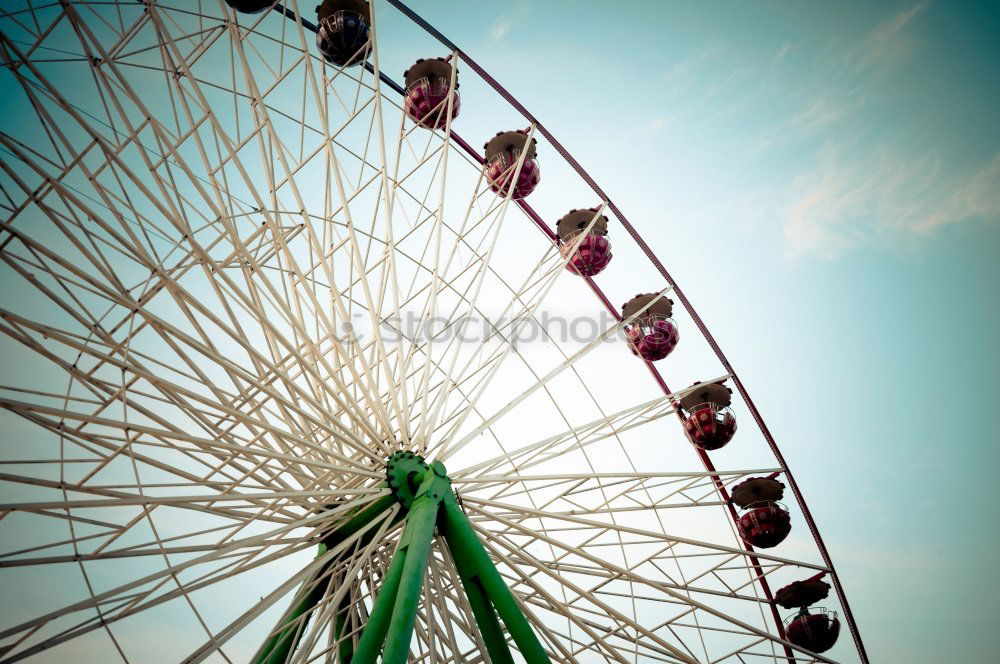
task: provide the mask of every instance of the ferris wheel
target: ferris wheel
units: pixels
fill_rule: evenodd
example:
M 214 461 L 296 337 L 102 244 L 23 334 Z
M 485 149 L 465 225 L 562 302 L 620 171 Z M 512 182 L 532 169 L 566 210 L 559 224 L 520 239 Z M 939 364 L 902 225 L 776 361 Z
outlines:
M 683 293 L 618 207 L 540 122 L 465 53 L 399 1 L 325 0 L 319 6 L 254 0 L 101 2 L 6 3 L 0 13 L 5 121 L 0 134 L 0 326 L 2 330 L 0 554 L 0 661 L 189 662 L 795 662 L 868 661 L 840 581 L 797 485 L 746 389 Z

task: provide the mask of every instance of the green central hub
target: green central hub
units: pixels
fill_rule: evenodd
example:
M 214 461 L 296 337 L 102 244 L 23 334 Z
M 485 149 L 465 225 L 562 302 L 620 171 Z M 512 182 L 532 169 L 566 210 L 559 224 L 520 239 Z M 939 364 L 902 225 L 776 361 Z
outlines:
M 431 493 L 431 498 L 439 500 L 448 493 L 452 493 L 450 480 L 446 477 L 446 469 L 441 461 L 436 461 L 432 464 L 427 464 L 421 456 L 409 451 L 400 451 L 393 454 L 388 461 L 386 473 L 388 485 L 397 501 L 406 509 L 410 509 L 420 489 L 425 477 L 433 476 L 435 488 Z
M 363 613 L 343 601 L 334 609 L 333 628 L 338 642 L 337 661 L 342 664 L 375 664 L 380 654 L 382 664 L 406 664 L 426 570 L 436 531 L 453 561 L 473 613 L 481 640 L 493 664 L 514 664 L 504 627 L 528 664 L 548 664 L 550 660 L 526 618 L 520 604 L 511 593 L 458 502 L 442 462 L 429 463 L 413 452 L 394 452 L 387 463 L 386 476 L 391 495 L 382 497 L 353 515 L 325 537 L 319 555 L 341 549 L 360 550 L 370 544 L 378 528 L 370 527 L 397 503 L 402 506 L 395 518 L 406 522 L 390 564 L 382 575 L 381 584 L 359 638 L 346 632 L 351 617 L 359 619 Z M 325 594 L 329 572 L 340 560 L 335 556 L 304 584 L 273 635 L 254 660 L 258 664 L 279 664 L 287 661 L 298 645 L 307 623 Z

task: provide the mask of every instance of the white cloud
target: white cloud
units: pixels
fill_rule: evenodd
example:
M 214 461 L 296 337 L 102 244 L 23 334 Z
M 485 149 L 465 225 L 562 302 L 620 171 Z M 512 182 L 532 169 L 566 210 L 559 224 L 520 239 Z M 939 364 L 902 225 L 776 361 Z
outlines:
M 670 120 L 664 116 L 659 116 L 649 120 L 649 121 L 639 124 L 634 127 L 633 132 L 636 135 L 648 135 L 660 133 Z
M 778 64 L 787 57 L 790 53 L 801 45 L 801 40 L 794 41 L 786 40 L 781 46 L 772 60 L 772 66 Z
M 930 0 L 921 1 L 895 14 L 878 25 L 852 45 L 835 40 L 827 46 L 831 56 L 811 71 L 808 84 L 800 95 L 792 97 L 787 105 L 794 110 L 787 118 L 761 133 L 752 143 L 754 150 L 765 150 L 831 129 L 836 123 L 851 120 L 855 114 L 869 104 L 872 97 L 880 92 L 880 79 L 904 63 L 917 45 L 918 41 L 914 23 L 930 6 Z M 771 64 L 777 63 L 799 44 L 785 41 Z
M 930 0 L 922 0 L 910 7 L 897 13 L 876 27 L 857 49 L 849 54 L 855 68 L 862 71 L 894 64 L 906 58 L 917 42 L 912 27 L 915 20 L 929 9 L 931 4 Z
M 676 63 L 663 74 L 663 82 L 678 85 L 686 83 L 692 79 L 703 69 L 704 65 L 712 61 L 722 53 L 721 47 L 714 45 L 706 48 Z
M 940 206 L 926 214 L 913 226 L 915 230 L 927 232 L 947 224 L 972 219 L 1000 219 L 1000 153 L 998 153 L 989 164 L 956 185 Z
M 526 2 L 522 1 L 504 10 L 492 23 L 489 30 L 489 42 L 491 45 L 499 42 L 521 21 L 529 15 L 530 11 L 530 5 Z
M 792 183 L 786 205 L 779 212 L 784 221 L 783 228 L 788 254 L 793 257 L 807 254 L 834 257 L 849 249 L 862 246 L 880 246 L 907 247 L 941 226 L 973 220 L 1000 221 L 1000 153 L 977 170 L 958 176 L 944 177 L 939 158 L 931 153 L 915 158 L 900 154 L 885 145 L 866 153 L 859 148 L 848 153 L 841 149 L 827 146 L 815 167 L 799 175 Z
M 754 152 L 793 147 L 807 158 L 783 192 L 776 192 L 777 211 L 789 256 L 818 255 L 833 257 L 855 247 L 874 246 L 909 248 L 941 226 L 975 220 L 1000 220 L 1000 153 L 987 162 L 961 167 L 951 162 L 943 163 L 938 149 L 915 150 L 902 139 L 908 132 L 865 133 L 873 126 L 869 111 L 876 111 L 891 82 L 886 78 L 908 62 L 919 43 L 919 19 L 931 8 L 931 0 L 921 0 L 897 12 L 851 43 L 831 42 L 828 57 L 808 71 L 809 87 L 787 101 L 790 112 L 751 140 Z M 795 47 L 791 42 L 784 43 L 773 60 L 779 62 Z
M 830 86 L 816 91 L 805 98 L 797 110 L 787 118 L 761 133 L 753 142 L 751 150 L 762 151 L 785 145 L 830 129 L 839 122 L 844 121 L 869 103 L 869 95 L 862 86 L 849 87 L 845 84 Z

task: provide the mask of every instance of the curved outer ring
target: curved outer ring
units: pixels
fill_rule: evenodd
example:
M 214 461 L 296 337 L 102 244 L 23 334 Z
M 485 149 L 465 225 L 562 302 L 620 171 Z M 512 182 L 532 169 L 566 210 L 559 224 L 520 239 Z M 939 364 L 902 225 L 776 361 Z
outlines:
M 646 242 L 613 201 L 582 166 L 540 121 L 465 52 L 399 0 L 385 0 L 454 53 L 500 95 L 545 137 L 560 155 L 607 205 L 660 274 L 664 277 L 733 381 L 783 471 L 830 575 L 847 624 L 862 662 L 870 663 L 855 620 L 831 558 L 803 496 L 774 438 L 738 375 L 694 307 Z M 758 582 L 769 604 L 780 638 L 785 639 L 784 626 L 767 579 L 763 575 L 752 545 L 743 542 L 752 564 L 758 571 Z M 557 235 L 523 198 L 515 201 L 551 242 L 558 242 Z M 591 277 L 583 277 L 598 298 L 616 320 L 622 320 L 619 312 Z M 734 523 L 738 522 L 738 514 L 720 477 L 714 476 L 716 487 L 727 506 Z M 485 164 L 483 156 L 453 131 L 451 139 L 480 164 Z M 272 9 L 291 19 L 300 21 L 308 30 L 315 31 L 317 27 L 277 2 Z M 652 362 L 646 361 L 647 369 L 665 394 L 669 396 L 672 392 Z M 709 474 L 717 471 L 707 452 L 698 448 L 699 457 Z M 400 94 L 405 94 L 404 88 L 380 71 L 379 79 Z M 791 648 L 784 646 L 790 662 L 794 657 Z M 374 73 L 372 65 L 366 61 L 364 67 Z M 678 409 L 678 419 L 683 417 Z

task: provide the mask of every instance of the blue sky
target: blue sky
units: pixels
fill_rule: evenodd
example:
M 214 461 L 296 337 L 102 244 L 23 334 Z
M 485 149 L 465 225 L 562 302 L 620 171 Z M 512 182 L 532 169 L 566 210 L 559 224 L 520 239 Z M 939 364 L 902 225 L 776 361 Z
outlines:
M 1000 5 L 995 2 L 681 3 L 644 1 L 618 5 L 555 2 L 466 5 L 460 13 L 446 2 L 419 2 L 420 12 L 508 87 L 578 157 L 644 234 L 692 299 L 752 390 L 802 486 L 847 587 L 873 661 L 993 662 L 993 630 L 1000 616 L 994 564 L 1000 513 L 992 479 L 999 458 L 993 413 L 998 397 L 1000 318 L 996 305 L 1000 266 L 1000 124 L 995 121 L 1000 88 Z
M 638 2 L 615 4 L 575 1 L 485 3 L 413 0 L 411 5 L 508 87 L 582 162 L 645 236 L 697 307 L 747 384 L 795 472 L 840 571 L 873 662 L 993 662 L 1000 585 L 994 572 L 1000 515 L 992 477 L 999 458 L 993 411 L 998 399 L 1000 316 L 996 304 L 1000 270 L 1000 124 L 996 120 L 1000 83 L 1000 5 L 996 2 Z M 493 129 L 508 129 L 509 109 L 483 107 L 470 86 L 456 128 L 475 145 Z M 548 220 L 565 201 L 551 155 L 540 154 L 545 188 L 532 197 Z M 635 268 L 622 258 L 600 277 L 602 285 L 631 294 L 650 286 L 630 283 Z M 411 61 L 427 46 L 403 39 L 382 46 L 387 59 Z M 622 232 L 612 227 L 612 243 L 625 244 Z

